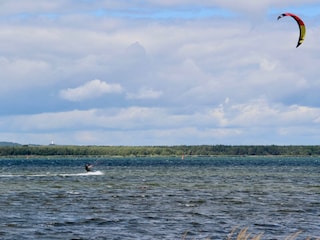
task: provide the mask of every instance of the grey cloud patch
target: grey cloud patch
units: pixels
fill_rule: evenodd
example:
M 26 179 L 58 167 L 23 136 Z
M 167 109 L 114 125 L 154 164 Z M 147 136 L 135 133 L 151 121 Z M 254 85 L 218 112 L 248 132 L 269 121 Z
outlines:
M 61 90 L 60 93 L 60 97 L 67 100 L 72 101 L 81 101 L 85 100 L 99 97 L 105 94 L 112 93 L 121 93 L 123 90 L 120 84 L 109 84 L 100 80 L 96 79 L 97 80 L 92 80 L 78 87 L 74 88 L 70 88 Z

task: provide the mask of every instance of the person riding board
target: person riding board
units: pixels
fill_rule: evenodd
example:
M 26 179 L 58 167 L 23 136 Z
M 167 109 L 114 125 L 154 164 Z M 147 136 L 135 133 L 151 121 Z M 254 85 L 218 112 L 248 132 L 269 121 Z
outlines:
M 86 164 L 85 167 L 86 171 L 88 172 L 92 170 L 93 166 L 94 165 L 89 164 Z

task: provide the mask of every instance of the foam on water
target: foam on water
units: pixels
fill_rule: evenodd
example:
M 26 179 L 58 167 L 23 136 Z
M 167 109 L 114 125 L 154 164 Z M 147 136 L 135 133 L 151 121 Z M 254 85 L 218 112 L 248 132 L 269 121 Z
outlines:
M 100 176 L 104 175 L 104 172 L 100 171 L 91 171 L 91 172 L 73 173 L 54 173 L 36 174 L 26 174 L 22 175 L 16 174 L 0 174 L 0 178 L 4 178 L 21 177 L 47 177 L 60 176 L 64 177 L 73 176 Z
M 81 173 L 70 173 L 62 174 L 58 174 L 58 176 L 99 176 L 104 175 L 104 172 L 100 171 L 89 171 L 91 172 Z

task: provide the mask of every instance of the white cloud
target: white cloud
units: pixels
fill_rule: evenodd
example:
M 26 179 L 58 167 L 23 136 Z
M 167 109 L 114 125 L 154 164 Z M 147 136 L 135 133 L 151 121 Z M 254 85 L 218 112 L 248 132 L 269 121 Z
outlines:
M 149 88 L 143 87 L 142 88 L 141 87 L 137 93 L 128 93 L 127 96 L 128 99 L 155 99 L 159 98 L 162 94 L 162 92 L 161 91 L 157 91 Z
M 0 93 L 7 94 L 13 91 L 20 89 L 29 89 L 35 87 L 46 85 L 46 79 L 44 79 L 44 74 L 52 70 L 51 64 L 44 61 L 32 59 L 9 59 L 4 57 L 0 57 L 0 63 L 1 69 L 0 74 L 1 82 Z M 28 81 L 23 80 L 28 76 Z
M 303 135 L 303 140 L 308 142 L 317 139 L 318 125 L 320 114 L 320 108 L 304 107 L 293 105 L 288 108 L 282 105 L 270 105 L 264 98 L 247 104 L 233 104 L 232 99 L 227 103 L 223 103 L 216 107 L 209 109 L 199 109 L 182 114 L 178 109 L 135 107 L 116 109 L 97 109 L 81 111 L 77 110 L 66 112 L 4 117 L 0 118 L 0 128 L 6 128 L 0 136 L 10 136 L 17 141 L 22 141 L 26 135 L 42 136 L 43 141 L 51 141 L 53 136 L 56 143 L 65 144 L 109 144 L 113 145 L 122 144 L 137 145 L 144 144 L 148 145 L 157 144 L 163 145 L 178 144 L 205 144 L 209 142 L 215 144 L 267 144 L 270 140 L 275 144 L 292 144 L 300 142 L 295 138 L 308 132 L 310 139 Z M 35 143 L 39 143 L 39 138 Z
M 96 79 L 97 80 L 92 80 L 78 87 L 65 89 L 60 91 L 60 97 L 67 100 L 72 101 L 81 101 L 85 100 L 99 97 L 105 94 L 112 93 L 121 93 L 122 89 L 121 85 L 117 84 L 109 84 L 100 80 Z

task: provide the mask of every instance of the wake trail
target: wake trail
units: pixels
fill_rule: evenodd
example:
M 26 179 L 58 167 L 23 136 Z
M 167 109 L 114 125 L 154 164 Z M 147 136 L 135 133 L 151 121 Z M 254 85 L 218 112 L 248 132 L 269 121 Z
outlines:
M 87 172 L 83 173 L 84 172 L 78 173 L 54 173 L 36 174 L 0 174 L 0 178 L 4 178 L 19 177 L 50 177 L 59 176 L 63 177 L 80 176 L 100 176 L 104 175 L 104 172 L 100 171 L 89 171 L 91 172 Z

